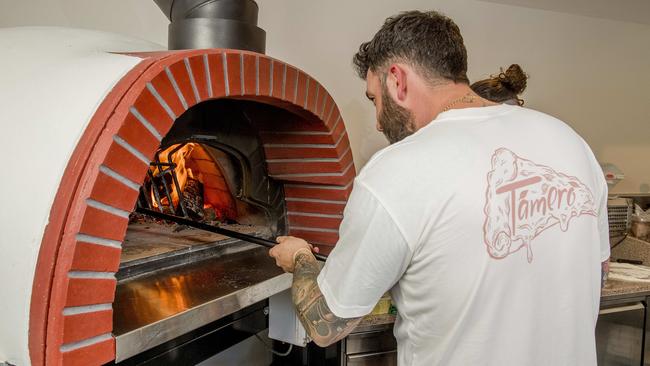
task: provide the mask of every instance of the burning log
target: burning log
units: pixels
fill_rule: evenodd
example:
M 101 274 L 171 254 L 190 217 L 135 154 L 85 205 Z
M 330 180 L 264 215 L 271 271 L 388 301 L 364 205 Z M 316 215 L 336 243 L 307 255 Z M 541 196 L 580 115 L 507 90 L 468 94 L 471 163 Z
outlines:
M 188 176 L 183 192 L 182 190 L 182 201 L 189 216 L 195 219 L 200 220 L 204 218 L 204 212 L 203 208 L 204 204 L 203 193 L 203 184 L 198 180 Z

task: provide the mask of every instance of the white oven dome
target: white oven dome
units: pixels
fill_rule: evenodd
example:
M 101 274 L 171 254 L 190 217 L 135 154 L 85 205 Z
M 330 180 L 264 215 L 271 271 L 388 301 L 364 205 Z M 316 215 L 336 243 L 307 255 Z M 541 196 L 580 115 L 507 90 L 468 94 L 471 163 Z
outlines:
M 36 263 L 43 234 L 60 181 L 69 159 L 89 121 L 104 98 L 117 81 L 143 59 L 114 52 L 149 51 L 164 49 L 160 45 L 120 35 L 96 31 L 49 27 L 20 27 L 0 29 L 0 70 L 0 95 L 3 132 L 0 136 L 0 149 L 3 163 L 0 186 L 3 207 L 0 211 L 0 254 L 3 258 L 0 275 L 3 280 L 0 286 L 0 360 L 19 365 L 29 365 L 28 337 L 30 301 Z

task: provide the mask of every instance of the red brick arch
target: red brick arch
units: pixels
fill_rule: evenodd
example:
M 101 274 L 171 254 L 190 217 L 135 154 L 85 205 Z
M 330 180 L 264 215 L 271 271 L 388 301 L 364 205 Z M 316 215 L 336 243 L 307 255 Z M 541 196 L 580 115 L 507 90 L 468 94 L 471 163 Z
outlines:
M 87 127 L 68 164 L 54 202 L 39 254 L 34 282 L 30 312 L 29 348 L 32 364 L 64 365 L 101 364 L 115 359 L 115 343 L 112 334 L 112 307 L 116 286 L 115 274 L 118 269 L 122 243 L 128 223 L 128 215 L 134 206 L 150 160 L 177 117 L 196 104 L 209 99 L 226 98 L 248 99 L 277 106 L 299 115 L 308 123 L 292 125 L 280 122 L 269 131 L 260 131 L 267 158 L 269 175 L 284 182 L 290 233 L 327 247 L 333 246 L 338 238 L 337 231 L 355 172 L 346 130 L 334 100 L 318 82 L 300 70 L 264 55 L 244 51 L 214 49 L 133 54 L 144 59 L 121 79 L 101 104 Z

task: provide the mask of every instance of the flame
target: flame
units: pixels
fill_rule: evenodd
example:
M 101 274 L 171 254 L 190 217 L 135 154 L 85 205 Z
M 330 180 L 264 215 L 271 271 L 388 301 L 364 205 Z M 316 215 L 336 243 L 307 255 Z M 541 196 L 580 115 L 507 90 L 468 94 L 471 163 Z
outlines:
M 171 155 L 171 161 L 169 161 L 169 156 L 172 151 L 178 148 L 179 144 L 173 145 L 159 153 L 160 163 L 171 163 L 175 165 L 174 169 L 180 190 L 179 191 L 170 177 L 167 181 L 167 184 L 172 201 L 170 206 L 169 201 L 163 190 L 160 194 L 160 200 L 163 206 L 169 206 L 177 207 L 179 203 L 179 197 L 182 193 L 189 178 L 195 178 L 191 169 L 186 167 L 187 160 L 194 149 L 199 144 L 193 143 L 187 143 Z M 155 178 L 159 176 L 170 167 L 156 167 L 151 170 Z M 156 200 L 153 190 L 158 188 L 152 185 L 151 197 L 154 207 L 158 208 L 158 204 Z
M 172 167 L 166 166 L 157 166 L 153 162 L 150 169 L 154 177 L 150 182 L 151 188 L 149 194 L 153 209 L 160 209 L 174 213 L 179 213 L 179 203 L 183 197 L 183 193 L 190 178 L 196 180 L 201 183 L 203 197 L 203 212 L 209 211 L 209 217 L 213 211 L 215 216 L 218 220 L 227 219 L 237 220 L 238 215 L 236 202 L 229 188 L 227 179 L 222 168 L 200 143 L 187 143 L 172 145 L 157 154 L 160 163 L 169 163 L 173 164 L 179 188 L 174 184 L 171 174 L 167 171 Z M 166 183 L 171 201 L 167 196 L 163 182 Z M 158 194 L 159 200 L 155 199 Z

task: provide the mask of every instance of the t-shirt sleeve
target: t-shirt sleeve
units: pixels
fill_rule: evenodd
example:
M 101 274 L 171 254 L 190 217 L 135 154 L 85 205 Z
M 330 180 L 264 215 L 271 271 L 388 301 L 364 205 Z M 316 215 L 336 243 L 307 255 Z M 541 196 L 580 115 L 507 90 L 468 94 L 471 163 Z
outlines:
M 336 316 L 343 318 L 351 318 L 363 316 L 370 313 L 382 295 L 395 285 L 405 271 L 412 257 L 412 253 L 399 228 L 388 211 L 363 183 L 356 182 L 345 209 L 344 216 L 339 232 L 339 241 L 326 262 L 317 280 L 320 289 L 329 307 Z

